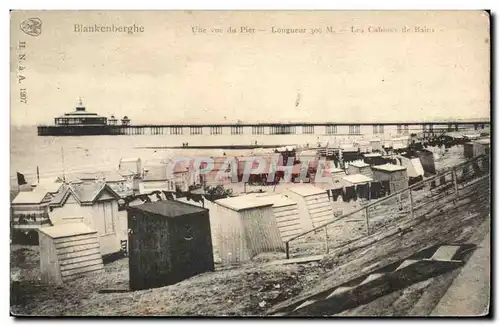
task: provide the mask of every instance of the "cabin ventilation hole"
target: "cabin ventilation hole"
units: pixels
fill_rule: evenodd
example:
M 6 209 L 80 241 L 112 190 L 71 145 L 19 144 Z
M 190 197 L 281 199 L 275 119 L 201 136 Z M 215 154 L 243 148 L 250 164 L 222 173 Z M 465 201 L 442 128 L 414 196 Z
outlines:
M 184 238 L 186 241 L 190 241 L 195 238 L 194 237 L 191 227 L 189 225 L 185 225 L 186 231 L 185 229 L 185 234 Z

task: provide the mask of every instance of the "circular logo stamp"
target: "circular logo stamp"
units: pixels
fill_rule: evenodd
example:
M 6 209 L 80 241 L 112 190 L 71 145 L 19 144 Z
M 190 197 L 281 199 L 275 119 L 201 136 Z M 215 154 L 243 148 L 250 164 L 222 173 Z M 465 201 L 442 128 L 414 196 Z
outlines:
M 42 30 L 42 21 L 38 18 L 30 18 L 25 20 L 20 24 L 20 26 L 21 30 L 27 34 L 33 36 L 38 36 L 41 34 Z

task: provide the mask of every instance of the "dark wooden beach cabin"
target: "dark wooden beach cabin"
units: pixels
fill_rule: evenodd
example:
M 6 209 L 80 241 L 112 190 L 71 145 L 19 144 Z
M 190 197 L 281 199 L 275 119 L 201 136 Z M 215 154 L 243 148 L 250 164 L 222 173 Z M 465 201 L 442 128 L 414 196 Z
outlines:
M 138 290 L 159 287 L 174 284 L 195 275 L 214 270 L 214 265 L 210 226 L 209 213 L 207 209 L 172 200 L 154 202 L 128 208 L 129 246 L 129 262 L 130 290 Z

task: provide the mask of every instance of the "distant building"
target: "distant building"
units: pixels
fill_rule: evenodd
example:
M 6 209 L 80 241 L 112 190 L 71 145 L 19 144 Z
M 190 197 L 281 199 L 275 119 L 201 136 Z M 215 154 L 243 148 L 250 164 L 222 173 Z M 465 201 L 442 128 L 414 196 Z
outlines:
M 111 125 L 117 125 L 117 123 L 118 119 L 114 117 L 116 116 L 112 115 L 111 116 L 108 120 L 108 124 Z
M 107 117 L 100 116 L 96 113 L 87 112 L 85 107 L 80 99 L 78 104 L 76 107 L 75 111 L 70 112 L 63 115 L 55 118 L 55 124 L 58 125 L 107 125 Z
M 122 125 L 126 126 L 130 125 L 130 119 L 126 116 L 124 116 L 122 120 Z
M 119 164 L 119 173 L 125 173 L 132 172 L 136 177 L 140 177 L 142 174 L 142 166 L 141 159 L 139 158 L 121 158 Z
M 154 191 L 175 191 L 175 184 L 174 180 L 171 180 L 167 174 L 167 164 L 149 164 L 144 167 L 143 177 L 139 184 L 139 194 L 146 194 L 150 193 Z

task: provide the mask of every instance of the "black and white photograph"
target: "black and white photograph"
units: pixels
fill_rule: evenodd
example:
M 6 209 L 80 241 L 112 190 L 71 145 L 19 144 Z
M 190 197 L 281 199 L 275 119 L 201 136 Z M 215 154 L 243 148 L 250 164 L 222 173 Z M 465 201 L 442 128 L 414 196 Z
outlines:
M 491 313 L 490 245 L 491 241 L 491 13 L 483 10 L 350 10 L 11 10 L 10 19 L 10 316 L 191 317 L 484 317 Z

